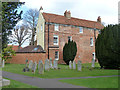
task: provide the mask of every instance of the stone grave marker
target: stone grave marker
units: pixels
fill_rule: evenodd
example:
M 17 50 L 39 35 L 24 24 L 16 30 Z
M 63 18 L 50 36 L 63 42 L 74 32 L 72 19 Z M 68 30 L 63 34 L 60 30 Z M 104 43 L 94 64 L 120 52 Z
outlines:
M 54 69 L 58 69 L 58 60 L 54 60 Z
M 47 58 L 45 61 L 45 70 L 48 71 L 49 71 L 49 67 L 50 69 L 49 64 L 49 60 Z
M 73 69 L 76 69 L 76 63 L 77 62 L 73 61 Z
M 33 64 L 33 61 L 31 60 L 30 59 L 28 68 L 31 69 Z
M 0 57 L 0 68 L 2 65 L 2 59 Z
M 73 62 L 69 61 L 69 69 L 72 69 L 72 63 Z
M 52 58 L 50 58 L 50 68 L 54 69 L 53 68 L 52 61 Z
M 92 59 L 92 67 L 95 67 L 95 59 Z
M 2 63 L 2 67 L 6 66 L 5 65 L 5 61 L 3 59 Z
M 32 67 L 32 72 L 35 73 L 37 65 L 37 64 L 36 60 Z
M 39 74 L 44 74 L 44 66 L 42 60 L 40 60 L 39 63 L 38 67 L 39 66 L 38 68 Z
M 79 59 L 78 61 L 78 65 L 77 63 L 78 69 L 78 71 L 82 71 L 82 63 Z

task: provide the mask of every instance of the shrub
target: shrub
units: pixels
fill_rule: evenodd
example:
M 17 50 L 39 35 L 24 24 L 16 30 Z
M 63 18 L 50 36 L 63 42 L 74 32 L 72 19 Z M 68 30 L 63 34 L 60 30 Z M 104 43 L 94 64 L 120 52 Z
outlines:
M 69 61 L 73 61 L 76 55 L 77 50 L 77 46 L 75 41 L 74 43 L 73 39 L 72 41 L 67 41 L 69 42 L 65 44 L 63 48 L 63 59 L 68 66 L 69 62 Z
M 120 57 L 120 25 L 109 25 L 106 27 L 102 30 L 101 29 L 101 34 L 99 34 L 95 44 L 95 48 L 96 56 L 101 67 L 101 68 L 105 67 L 103 68 L 119 68 L 120 66 L 120 59 L 119 61 Z

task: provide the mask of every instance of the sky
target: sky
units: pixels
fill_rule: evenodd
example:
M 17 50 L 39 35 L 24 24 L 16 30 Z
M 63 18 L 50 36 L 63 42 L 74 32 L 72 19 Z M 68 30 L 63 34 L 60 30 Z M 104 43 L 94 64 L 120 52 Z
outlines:
M 38 9 L 38 11 L 41 6 L 43 7 L 43 12 L 51 13 L 55 14 L 64 15 L 65 10 L 70 10 L 71 14 L 72 17 L 81 18 L 79 19 L 84 19 L 88 20 L 97 21 L 98 16 L 100 16 L 103 23 L 104 21 L 105 25 L 112 24 L 118 24 L 118 1 L 120 1 L 120 0 L 20 0 L 21 2 L 25 2 L 25 6 L 24 4 L 19 10 L 23 10 L 23 14 L 29 9 L 31 8 L 36 9 Z M 24 46 L 28 45 L 26 44 L 24 45 L 22 46 Z

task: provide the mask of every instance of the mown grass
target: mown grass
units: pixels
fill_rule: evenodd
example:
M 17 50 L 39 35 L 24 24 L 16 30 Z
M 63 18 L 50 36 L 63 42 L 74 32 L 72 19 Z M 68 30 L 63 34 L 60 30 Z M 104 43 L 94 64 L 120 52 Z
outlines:
M 67 83 L 71 84 L 76 85 L 82 86 L 90 88 L 118 88 L 118 77 L 103 77 L 99 78 L 90 78 L 78 79 L 74 79 L 70 80 L 72 79 L 63 80 L 59 80 L 60 82 Z
M 70 66 L 66 65 L 58 65 L 59 68 L 61 68 L 57 70 L 51 69 L 49 71 L 45 71 L 43 75 L 38 74 L 38 68 L 35 73 L 34 75 L 31 71 L 29 72 L 24 72 L 22 71 L 25 66 L 24 64 L 6 64 L 4 68 L 1 70 L 10 72 L 24 75 L 29 76 L 43 78 L 59 78 L 74 77 L 78 77 L 93 76 L 99 76 L 114 75 L 118 75 L 118 70 L 109 70 L 99 69 L 100 67 L 98 63 L 95 63 L 95 68 L 93 69 L 91 69 L 91 63 L 86 63 L 88 64 L 82 64 L 83 67 L 81 72 L 76 70 L 70 70 L 68 67 Z
M 10 80 L 10 85 L 6 86 L 1 87 L 3 88 L 38 88 L 38 87 L 27 84 L 17 81 L 11 79 L 7 79 Z

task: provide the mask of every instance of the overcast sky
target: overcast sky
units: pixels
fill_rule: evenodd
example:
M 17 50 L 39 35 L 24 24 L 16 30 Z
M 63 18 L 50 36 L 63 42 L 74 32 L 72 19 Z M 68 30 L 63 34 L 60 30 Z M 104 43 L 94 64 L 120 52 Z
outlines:
M 23 10 L 23 14 L 30 8 L 35 8 L 39 10 L 39 9 L 42 5 L 43 9 L 43 12 L 51 13 L 55 14 L 64 15 L 65 10 L 70 10 L 71 12 L 71 16 L 74 17 L 82 19 L 85 19 L 95 21 L 97 20 L 98 16 L 101 16 L 102 23 L 103 21 L 106 25 L 109 24 L 118 24 L 118 1 L 120 1 L 120 0 L 20 0 L 21 2 L 25 2 L 25 6 L 24 4 L 20 9 L 21 10 Z M 24 46 L 28 45 L 26 44 L 22 45 Z
M 101 16 L 102 22 L 105 22 L 107 24 L 117 24 L 118 22 L 118 1 L 120 1 L 120 0 L 20 0 L 21 2 L 25 2 L 25 6 L 24 4 L 21 9 L 24 9 L 24 13 L 28 8 L 37 8 L 39 11 L 40 6 L 44 7 L 43 8 L 43 11 L 49 13 L 51 13 L 63 15 L 65 11 L 66 10 L 70 10 L 71 12 L 71 16 L 74 17 L 80 18 L 83 19 L 91 20 L 96 21 L 98 16 Z

